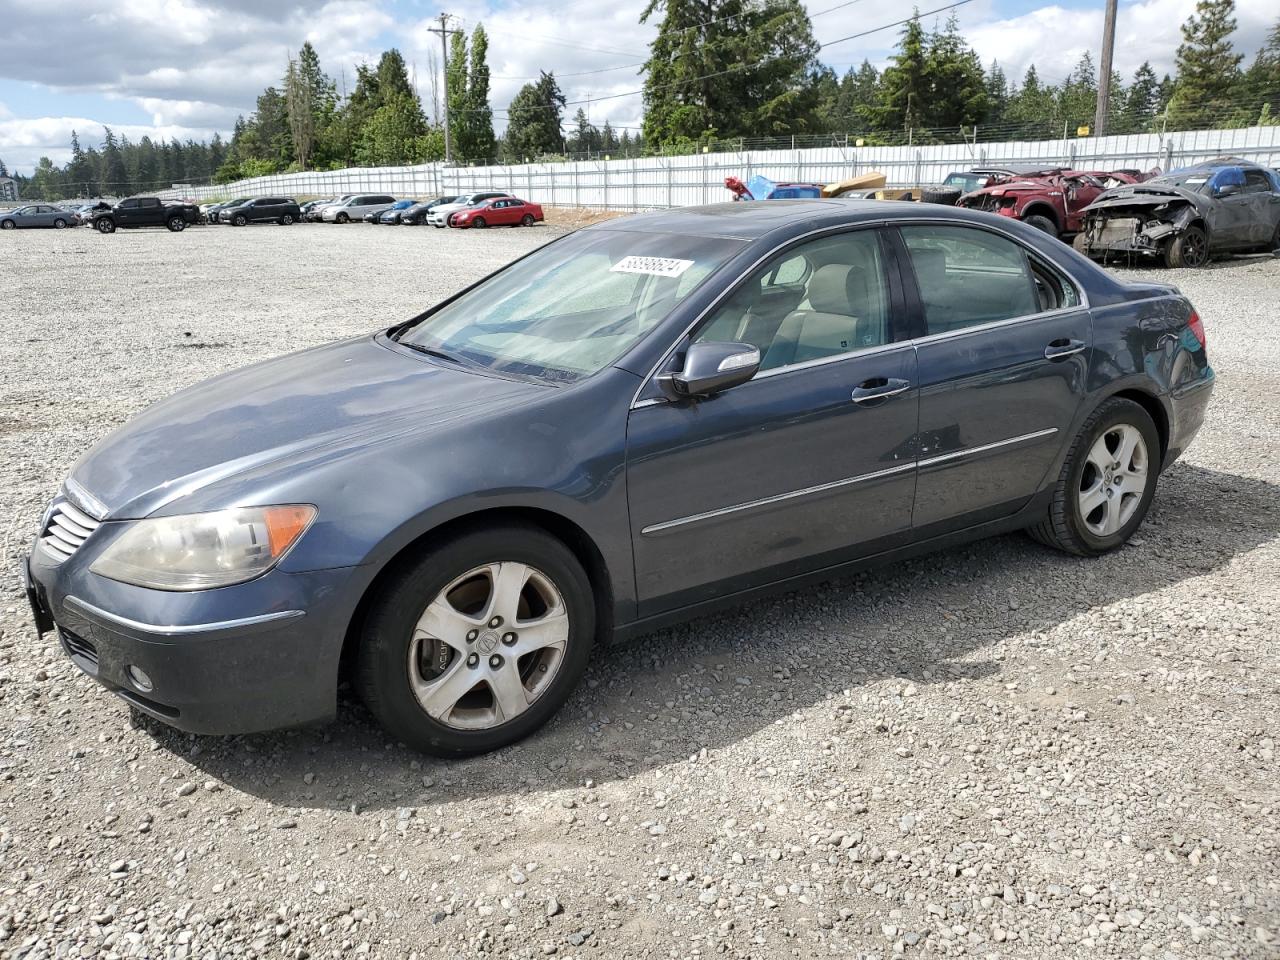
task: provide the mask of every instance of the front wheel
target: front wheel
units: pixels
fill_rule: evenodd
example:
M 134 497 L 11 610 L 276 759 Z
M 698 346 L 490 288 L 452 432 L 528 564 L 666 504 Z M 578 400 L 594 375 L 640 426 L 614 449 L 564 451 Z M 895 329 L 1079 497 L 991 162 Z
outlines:
M 170 217 L 167 223 L 168 229 L 172 232 L 182 232 L 186 227 L 186 222 L 184 218 L 180 216 Z
M 95 224 L 96 229 L 103 234 L 110 234 L 116 231 L 116 225 L 112 220 L 103 218 L 97 221 Z
M 16 223 L 12 220 L 7 219 L 0 222 L 0 229 L 7 230 L 11 230 L 16 229 Z
M 1169 242 L 1164 251 L 1165 265 L 1170 268 L 1186 267 L 1197 268 L 1204 266 L 1208 261 L 1208 247 L 1206 235 L 1202 229 L 1196 226 L 1189 226 L 1178 236 Z
M 541 727 L 568 698 L 585 670 L 595 633 L 595 608 L 589 579 L 576 557 L 563 543 L 535 526 L 510 525 L 467 533 L 433 546 L 380 589 L 362 630 L 357 679 L 366 705 L 389 731 L 411 747 L 438 756 L 454 757 L 483 753 L 514 743 Z
M 472 226 L 478 229 L 485 229 L 488 225 L 486 221 L 483 217 L 475 217 L 472 222 Z
M 61 218 L 59 218 L 54 221 L 53 225 L 55 229 L 64 229 L 67 225 L 67 221 Z
M 288 226 L 294 224 L 294 217 L 290 214 L 286 214 L 281 217 L 279 221 L 280 225 Z
M 1128 540 L 1144 519 L 1154 494 L 1160 463 L 1160 440 L 1152 418 L 1143 407 L 1125 398 L 1108 399 L 1088 418 L 1072 444 L 1055 485 L 1047 517 L 1029 531 L 1035 538 L 1047 545 L 1081 556 L 1098 555 L 1115 549 Z
M 350 218 L 348 214 L 344 213 L 338 213 L 335 217 L 335 222 L 340 224 L 344 224 L 350 222 Z
M 1028 225 L 1033 227 L 1054 237 L 1058 236 L 1058 230 L 1056 225 L 1052 219 L 1043 215 L 1034 214 L 1025 217 L 1024 222 Z

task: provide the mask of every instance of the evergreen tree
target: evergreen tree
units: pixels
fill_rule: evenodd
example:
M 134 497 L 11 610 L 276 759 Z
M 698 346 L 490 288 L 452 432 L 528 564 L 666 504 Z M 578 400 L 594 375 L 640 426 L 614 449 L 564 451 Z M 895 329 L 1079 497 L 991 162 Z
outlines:
M 1280 116 L 1280 18 L 1270 31 L 1265 46 L 1260 49 L 1245 76 L 1246 106 L 1263 122 L 1275 123 Z
M 1058 115 L 1066 121 L 1072 131 L 1079 125 L 1091 125 L 1097 107 L 1097 76 L 1091 54 L 1086 50 L 1058 94 Z
M 1182 26 L 1183 42 L 1178 49 L 1176 86 L 1169 107 L 1169 124 L 1181 128 L 1202 128 L 1225 122 L 1236 107 L 1234 92 L 1238 89 L 1243 55 L 1234 52 L 1228 39 L 1235 30 L 1234 0 L 1198 0 L 1196 11 Z
M 468 111 L 469 107 L 468 88 L 468 56 L 466 35 L 460 31 L 451 35 L 449 56 L 445 73 L 445 96 L 454 157 L 464 161 L 469 158 L 469 146 Z
M 469 69 L 466 85 L 466 102 L 465 127 L 467 134 L 467 151 L 463 154 L 465 158 L 482 161 L 490 161 L 496 157 L 496 147 L 492 121 L 492 110 L 489 103 L 490 87 L 490 71 L 487 61 L 487 35 L 482 25 L 478 24 L 472 34 Z
M 971 126 L 984 119 L 988 111 L 988 96 L 985 77 L 976 53 L 970 49 L 961 36 L 957 18 L 953 12 L 942 31 L 935 31 L 929 38 L 925 67 L 925 75 L 929 90 L 923 112 L 926 126 L 932 128 Z
M 1041 86 L 1036 68 L 1032 65 L 1026 72 L 1021 87 L 1011 95 L 1007 111 L 1008 122 L 1011 127 L 1011 138 L 1040 138 L 1060 135 L 1061 128 L 1057 118 L 1057 99 L 1053 88 Z
M 104 127 L 104 141 L 102 145 L 102 157 L 100 187 L 101 193 L 106 196 L 122 196 L 128 192 L 127 173 L 115 135 L 109 127 Z
M 96 192 L 95 173 L 84 150 L 81 146 L 77 133 L 73 130 L 71 136 L 71 158 L 66 167 L 65 177 L 69 191 L 76 196 L 87 197 Z M 0 171 L 0 176 L 5 175 Z
M 929 93 L 927 50 L 925 34 L 919 22 L 917 9 L 913 12 L 917 15 L 904 26 L 896 52 L 881 76 L 879 103 L 875 112 L 876 127 L 886 131 L 905 131 L 921 127 Z
M 308 40 L 303 44 L 296 61 L 290 58 L 285 78 L 286 111 L 295 161 L 299 169 L 306 170 L 312 166 L 320 134 L 331 121 L 336 98 L 333 82 L 323 71 L 314 48 Z
M 0 159 L 0 177 L 9 177 L 9 172 L 2 159 Z M 73 142 L 75 142 L 75 133 L 73 130 Z M 78 148 L 78 143 L 76 143 L 76 144 Z
M 1004 122 L 1010 98 L 1009 85 L 1005 74 L 997 61 L 993 60 L 986 77 L 986 88 L 988 109 L 984 123 L 998 126 Z
M 357 161 L 364 165 L 397 165 L 421 162 L 425 157 L 428 128 L 418 97 L 405 94 L 402 90 L 393 93 L 388 102 L 378 108 L 364 127 L 356 154 Z
M 563 144 L 561 129 L 561 111 L 565 104 L 565 98 L 552 73 L 542 71 L 538 81 L 525 84 L 512 100 L 508 108 L 508 126 L 504 144 L 508 158 L 516 162 L 527 159 L 534 160 L 543 155 L 562 153 Z
M 1132 133 L 1149 131 L 1160 108 L 1159 95 L 1159 84 L 1156 75 L 1149 62 L 1144 62 L 1134 73 L 1133 80 L 1124 98 L 1124 107 L 1120 114 L 1120 132 Z
M 607 118 L 601 130 L 601 149 L 608 155 L 616 153 L 619 147 L 619 141 L 616 134 Z

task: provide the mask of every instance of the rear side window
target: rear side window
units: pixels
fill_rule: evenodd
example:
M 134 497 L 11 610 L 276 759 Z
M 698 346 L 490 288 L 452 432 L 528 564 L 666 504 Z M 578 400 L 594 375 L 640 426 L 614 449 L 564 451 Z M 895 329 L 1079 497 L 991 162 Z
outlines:
M 1020 246 L 1001 236 L 972 228 L 940 225 L 902 227 L 901 232 L 907 247 L 923 304 L 928 334 L 946 333 L 968 327 L 1042 312 L 1045 295 L 1031 269 L 1027 256 Z
M 1270 192 L 1271 188 L 1271 182 L 1263 170 L 1249 169 L 1245 171 L 1245 187 L 1244 189 L 1246 193 L 1255 193 Z

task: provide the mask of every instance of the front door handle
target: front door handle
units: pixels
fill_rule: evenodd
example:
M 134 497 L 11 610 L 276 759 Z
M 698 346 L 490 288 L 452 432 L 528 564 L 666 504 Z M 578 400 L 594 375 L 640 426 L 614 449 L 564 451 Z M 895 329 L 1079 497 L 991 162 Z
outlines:
M 911 389 L 912 385 L 909 380 L 879 377 L 866 380 L 853 390 L 851 398 L 853 402 L 862 404 L 873 401 L 887 399 L 905 392 Z
M 1051 361 L 1059 361 L 1084 351 L 1087 346 L 1085 342 L 1073 339 L 1061 338 L 1054 340 L 1047 345 L 1044 351 L 1045 358 Z

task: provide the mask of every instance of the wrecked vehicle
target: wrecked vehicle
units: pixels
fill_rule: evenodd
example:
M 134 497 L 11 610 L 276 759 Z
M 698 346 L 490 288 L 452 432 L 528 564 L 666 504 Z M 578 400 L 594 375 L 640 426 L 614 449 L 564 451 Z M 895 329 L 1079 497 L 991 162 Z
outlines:
M 1280 175 L 1257 164 L 1234 158 L 1221 158 L 1159 176 L 1144 183 L 1122 186 L 1106 191 L 1084 210 L 1082 229 L 1073 242 L 1076 249 L 1092 259 L 1158 257 L 1169 267 L 1201 267 L 1214 255 L 1231 252 L 1280 248 Z
M 756 175 L 749 178 L 745 183 L 737 177 L 725 177 L 725 185 L 734 195 L 734 201 L 792 199 L 815 199 L 821 197 L 823 188 L 821 184 L 809 183 L 776 182 L 761 175 Z
M 1143 181 L 1159 173 L 1140 174 L 1129 171 L 1081 171 L 1056 169 L 1023 176 L 993 176 L 985 185 L 962 196 L 959 205 L 1017 219 L 1057 237 L 1078 232 L 1081 227 L 1083 210 L 1109 188 Z

